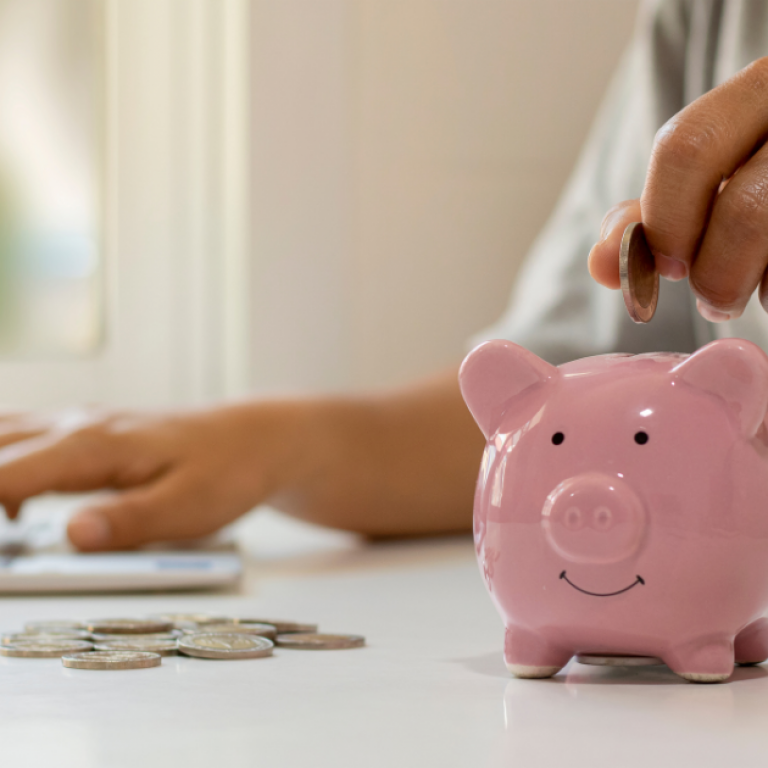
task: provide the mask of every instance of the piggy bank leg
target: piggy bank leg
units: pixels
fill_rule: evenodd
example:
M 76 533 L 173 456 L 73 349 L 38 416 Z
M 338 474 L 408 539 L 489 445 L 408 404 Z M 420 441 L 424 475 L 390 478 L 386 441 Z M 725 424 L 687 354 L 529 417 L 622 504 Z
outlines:
M 768 619 L 762 618 L 753 622 L 743 629 L 736 637 L 734 646 L 736 663 L 744 665 L 757 664 L 768 659 Z
M 729 637 L 707 637 L 674 648 L 664 656 L 665 663 L 677 674 L 685 679 L 693 682 L 706 683 L 722 682 L 731 676 L 734 666 L 734 643 Z
M 521 678 L 547 678 L 552 676 L 567 664 L 573 654 L 555 646 L 540 635 L 514 626 L 506 627 L 504 656 L 508 670 L 515 676 Z

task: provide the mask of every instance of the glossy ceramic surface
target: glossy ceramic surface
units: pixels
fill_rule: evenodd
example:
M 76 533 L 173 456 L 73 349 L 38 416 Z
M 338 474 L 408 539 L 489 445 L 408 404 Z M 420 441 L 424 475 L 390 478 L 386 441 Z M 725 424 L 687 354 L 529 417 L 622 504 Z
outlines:
M 720 681 L 732 675 L 734 662 L 753 663 L 768 659 L 768 622 L 760 617 L 768 606 L 768 436 L 764 422 L 768 400 L 768 357 L 750 342 L 732 339 L 712 343 L 689 357 L 667 354 L 598 356 L 555 368 L 512 342 L 494 341 L 481 345 L 466 358 L 459 377 L 464 398 L 488 440 L 477 485 L 474 524 L 476 550 L 485 582 L 506 626 L 505 658 L 511 673 L 524 677 L 549 677 L 577 654 L 658 655 L 675 673 L 694 681 Z

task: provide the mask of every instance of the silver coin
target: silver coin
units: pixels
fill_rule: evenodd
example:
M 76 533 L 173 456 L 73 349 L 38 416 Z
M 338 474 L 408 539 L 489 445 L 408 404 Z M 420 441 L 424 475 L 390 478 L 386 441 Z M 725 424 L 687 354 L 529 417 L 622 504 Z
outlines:
M 272 625 L 268 624 L 254 623 L 231 623 L 226 623 L 206 625 L 195 628 L 185 628 L 183 631 L 185 635 L 191 635 L 203 633 L 208 634 L 239 634 L 259 636 L 274 640 L 277 635 L 276 628 Z
M 81 630 L 69 630 L 61 629 L 60 631 L 44 632 L 21 632 L 4 634 L 0 639 L 5 644 L 28 640 L 36 642 L 44 642 L 50 639 L 57 640 L 83 640 L 87 641 L 91 639 L 91 635 L 87 631 Z
M 621 243 L 619 264 L 621 285 L 625 304 L 631 319 L 637 323 L 648 323 L 652 318 L 656 310 L 659 291 L 659 276 L 656 270 L 654 257 L 648 246 L 642 224 L 637 222 L 631 224 L 625 229 Z
M 178 648 L 176 640 L 167 641 L 161 641 L 149 639 L 137 639 L 137 636 L 124 636 L 122 640 L 114 640 L 103 642 L 97 642 L 94 646 L 94 651 L 140 651 L 156 653 L 162 656 L 169 656 L 177 654 Z
M 173 623 L 167 620 L 153 619 L 113 618 L 90 620 L 87 624 L 87 628 L 91 633 L 106 634 L 143 634 L 168 632 L 174 628 Z
M 178 644 L 179 652 L 185 655 L 209 659 L 240 659 L 259 658 L 272 655 L 274 645 L 272 641 L 261 636 L 246 634 L 238 634 L 202 633 L 194 635 L 189 635 L 180 640 Z
M 137 651 L 95 651 L 88 653 L 78 653 L 62 656 L 62 663 L 64 667 L 77 669 L 100 670 L 115 670 L 140 669 L 160 666 L 162 662 L 162 657 L 156 653 Z
M 277 634 L 300 633 L 316 633 L 318 629 L 318 624 L 310 624 L 284 620 L 270 619 L 244 618 L 233 619 L 235 624 L 265 624 L 274 626 Z
M 68 620 L 41 620 L 39 621 L 33 621 L 25 623 L 25 631 L 30 633 L 35 632 L 40 632 L 48 634 L 59 634 L 56 630 L 68 631 L 77 630 L 85 630 L 86 628 L 84 624 L 80 622 Z
M 357 635 L 347 635 L 304 633 L 290 633 L 278 635 L 276 645 L 282 648 L 306 650 L 328 650 L 357 648 L 365 645 L 364 637 Z
M 163 614 L 152 615 L 148 618 L 172 622 L 178 628 L 182 629 L 186 627 L 220 623 L 228 623 L 234 621 L 231 617 L 210 615 L 203 613 L 169 613 Z
M 127 635 L 123 633 L 93 633 L 89 636 L 96 642 L 125 641 L 143 640 L 166 641 L 176 641 L 183 633 L 179 630 L 171 630 L 171 632 L 139 634 L 133 634 Z
M 91 643 L 77 640 L 48 640 L 44 642 L 25 642 L 0 645 L 0 655 L 10 657 L 39 658 L 55 658 L 72 653 L 89 652 L 93 647 Z
M 622 667 L 641 666 L 650 666 L 663 665 L 664 663 L 660 658 L 649 656 L 624 656 L 604 654 L 578 654 L 576 657 L 577 662 L 587 665 L 600 666 Z

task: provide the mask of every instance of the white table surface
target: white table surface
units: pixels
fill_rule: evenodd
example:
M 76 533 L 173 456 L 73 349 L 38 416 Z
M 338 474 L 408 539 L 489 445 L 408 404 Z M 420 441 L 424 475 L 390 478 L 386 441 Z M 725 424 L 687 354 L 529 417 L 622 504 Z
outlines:
M 551 681 L 511 680 L 501 660 L 502 626 L 479 578 L 470 539 L 385 544 L 367 548 L 347 538 L 275 537 L 270 549 L 258 533 L 246 531 L 242 539 L 251 559 L 240 593 L 95 597 L 7 598 L 1 601 L 0 628 L 11 631 L 30 619 L 127 615 L 189 610 L 317 621 L 323 630 L 362 633 L 369 639 L 366 649 L 330 652 L 276 651 L 274 658 L 224 663 L 171 656 L 157 669 L 111 672 L 66 670 L 58 660 L 0 659 L 0 761 L 10 768 L 147 768 L 165 766 L 241 768 L 246 766 L 362 768 L 519 766 L 596 767 L 764 766 L 768 760 L 768 672 L 762 667 L 739 669 L 730 683 L 706 687 L 684 682 L 664 668 L 625 670 L 586 667 L 573 662 Z

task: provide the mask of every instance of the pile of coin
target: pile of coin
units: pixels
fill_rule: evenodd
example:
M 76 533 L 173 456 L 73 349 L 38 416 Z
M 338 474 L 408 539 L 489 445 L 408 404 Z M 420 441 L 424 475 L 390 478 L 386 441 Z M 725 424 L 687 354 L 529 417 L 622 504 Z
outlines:
M 33 658 L 61 658 L 64 667 L 80 669 L 105 670 L 138 669 L 162 665 L 162 657 L 179 654 L 204 659 L 228 660 L 261 658 L 272 655 L 274 648 L 310 650 L 327 650 L 357 648 L 365 644 L 364 637 L 357 635 L 319 634 L 317 625 L 270 619 L 239 618 L 201 614 L 163 614 L 140 618 L 113 618 L 84 621 L 56 620 L 27 622 L 23 632 L 3 634 L 0 640 L 0 655 L 8 657 Z

